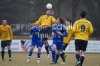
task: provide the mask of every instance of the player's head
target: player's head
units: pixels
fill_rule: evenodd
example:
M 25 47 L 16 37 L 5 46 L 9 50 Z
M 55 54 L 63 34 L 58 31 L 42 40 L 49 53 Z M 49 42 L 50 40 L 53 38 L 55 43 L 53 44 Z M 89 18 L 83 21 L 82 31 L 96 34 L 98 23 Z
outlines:
M 80 14 L 81 18 L 85 18 L 86 16 L 86 12 L 84 11 L 83 10 Z
M 2 20 L 2 24 L 4 25 L 7 25 L 7 20 Z
M 63 18 L 58 18 L 56 21 L 57 24 L 65 24 L 65 19 Z
M 66 19 L 65 23 L 67 24 L 65 25 L 70 25 L 71 24 L 71 20 L 67 19 Z
M 46 15 L 50 15 L 51 13 L 51 9 L 47 9 L 46 11 Z

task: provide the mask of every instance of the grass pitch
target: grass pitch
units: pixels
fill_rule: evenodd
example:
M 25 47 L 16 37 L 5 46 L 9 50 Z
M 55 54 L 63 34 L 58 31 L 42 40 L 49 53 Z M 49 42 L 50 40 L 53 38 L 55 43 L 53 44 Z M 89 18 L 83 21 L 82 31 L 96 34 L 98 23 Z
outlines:
M 0 66 L 75 66 L 75 60 L 76 62 L 74 53 L 70 53 L 66 54 L 69 56 L 66 57 L 67 63 L 68 64 L 62 65 L 60 63 L 62 62 L 60 57 L 58 61 L 59 64 L 58 64 L 50 65 L 51 60 L 51 56 L 50 59 L 47 59 L 47 57 L 46 53 L 42 53 L 41 56 L 40 63 L 36 63 L 36 57 L 37 57 L 36 53 L 33 53 L 32 57 L 31 58 L 31 62 L 28 63 L 26 62 L 28 54 L 26 53 L 12 53 L 12 60 L 14 61 L 8 61 L 8 55 L 9 54 L 5 53 L 5 60 L 0 62 Z M 100 54 L 85 54 L 86 58 L 85 57 L 85 61 L 83 65 L 84 66 L 100 66 Z

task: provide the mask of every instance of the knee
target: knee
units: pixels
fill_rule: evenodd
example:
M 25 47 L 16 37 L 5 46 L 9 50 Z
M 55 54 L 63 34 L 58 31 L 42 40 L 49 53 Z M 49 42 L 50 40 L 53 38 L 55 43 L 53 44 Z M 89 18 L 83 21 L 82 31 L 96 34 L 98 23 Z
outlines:
M 85 57 L 85 55 L 84 50 L 82 53 L 81 51 L 81 56 L 84 57 Z
M 31 45 L 30 50 L 33 50 L 35 48 L 32 46 Z
M 53 45 L 52 48 L 52 50 L 56 50 L 56 45 Z
M 75 52 L 80 54 L 80 50 L 75 50 L 77 51 Z
M 7 46 L 7 49 L 10 50 L 10 46 Z
M 48 41 L 46 40 L 42 42 L 45 44 L 48 44 Z
M 38 47 L 38 52 L 41 52 L 41 47 Z
M 58 49 L 57 54 L 60 54 L 61 52 L 61 50 L 59 50 Z
M 6 48 L 2 47 L 2 51 L 4 51 L 4 49 Z

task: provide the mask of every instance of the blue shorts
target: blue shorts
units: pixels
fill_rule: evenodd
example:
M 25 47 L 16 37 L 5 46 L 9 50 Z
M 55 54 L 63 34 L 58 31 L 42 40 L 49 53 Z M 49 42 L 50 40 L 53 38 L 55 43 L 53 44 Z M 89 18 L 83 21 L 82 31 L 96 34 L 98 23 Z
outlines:
M 53 44 L 55 44 L 57 48 L 57 50 L 61 50 L 63 45 L 63 41 L 59 41 L 53 40 Z
M 40 40 L 31 40 L 31 42 L 30 46 L 35 46 L 33 47 L 37 46 L 37 48 L 40 47 L 42 47 L 42 41 Z

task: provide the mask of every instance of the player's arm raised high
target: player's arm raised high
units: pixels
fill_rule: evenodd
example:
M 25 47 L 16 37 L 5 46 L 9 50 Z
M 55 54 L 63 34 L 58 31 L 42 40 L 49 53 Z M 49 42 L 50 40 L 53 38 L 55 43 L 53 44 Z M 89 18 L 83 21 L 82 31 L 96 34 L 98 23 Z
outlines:
M 42 24 L 41 23 L 42 16 L 41 16 L 38 21 L 37 21 L 34 23 L 29 23 L 30 26 L 34 26 Z
M 33 26 L 30 30 L 30 38 L 31 40 L 32 36 L 33 28 L 32 30 Z

